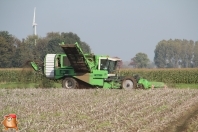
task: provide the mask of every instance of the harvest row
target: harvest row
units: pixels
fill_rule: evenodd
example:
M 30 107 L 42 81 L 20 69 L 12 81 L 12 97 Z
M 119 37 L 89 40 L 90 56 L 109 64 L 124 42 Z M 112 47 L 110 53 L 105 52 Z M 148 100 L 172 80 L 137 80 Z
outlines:
M 198 83 L 198 68 L 183 68 L 181 69 L 121 69 L 119 74 L 122 75 L 133 75 L 137 74 L 141 77 L 142 77 L 151 81 L 156 81 L 170 83 Z M 44 77 L 40 74 L 35 72 L 35 71 L 27 69 L 4 69 L 6 70 L 0 69 L 0 82 L 37 82 L 37 81 L 42 79 Z
M 152 81 L 157 81 L 169 83 L 198 83 L 198 68 L 172 68 L 170 69 L 124 69 L 120 70 L 120 74 L 123 75 L 132 75 L 137 74 L 142 77 Z

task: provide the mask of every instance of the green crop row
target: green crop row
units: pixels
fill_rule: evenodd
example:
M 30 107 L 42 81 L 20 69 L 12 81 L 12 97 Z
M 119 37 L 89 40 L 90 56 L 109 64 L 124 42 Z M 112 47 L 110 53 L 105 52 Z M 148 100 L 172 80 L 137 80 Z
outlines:
M 35 85 L 34 87 L 48 88 L 55 87 L 55 81 L 49 79 L 43 76 L 41 73 L 33 71 L 32 69 L 21 69 L 17 68 L 19 69 L 0 69 L 0 84 L 3 83 L 15 82 L 16 83 L 23 84 L 21 85 L 32 83 Z
M 39 81 L 37 80 L 41 80 L 43 77 L 43 76 L 32 70 L 16 69 L 8 69 L 2 70 L 1 68 L 0 73 L 0 82 L 24 82 L 22 83 L 34 82 L 32 83 Z
M 171 69 L 122 69 L 120 72 L 121 75 L 133 75 L 138 74 L 139 76 L 151 81 L 167 82 L 170 83 L 185 83 L 189 84 L 192 83 L 198 83 L 198 68 L 173 68 Z
M 151 81 L 167 82 L 172 83 L 188 83 L 186 84 L 194 83 L 198 83 L 198 68 L 186 68 L 178 69 L 180 68 L 177 68 L 173 69 L 121 69 L 120 71 L 120 75 L 127 75 L 129 76 L 137 74 L 141 77 L 142 77 Z M 19 69 L 0 69 L 0 82 L 31 82 L 36 83 L 41 80 L 45 78 L 45 77 L 38 73 L 32 70 L 28 69 L 29 70 Z

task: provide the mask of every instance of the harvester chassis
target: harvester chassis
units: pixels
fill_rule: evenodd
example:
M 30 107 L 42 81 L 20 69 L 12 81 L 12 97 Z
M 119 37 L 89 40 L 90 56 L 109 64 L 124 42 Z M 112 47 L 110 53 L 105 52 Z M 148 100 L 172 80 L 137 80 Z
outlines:
M 143 86 L 142 85 L 137 83 L 138 82 L 139 76 L 133 76 L 135 77 L 129 76 L 113 76 L 111 77 L 110 77 L 106 79 L 104 79 L 104 82 L 110 82 L 108 83 L 114 82 L 120 84 L 121 84 L 120 89 L 136 89 L 143 88 Z M 98 88 L 103 88 L 99 86 L 94 86 L 84 82 L 78 79 L 71 76 L 66 76 L 62 81 L 62 87 L 68 89 L 81 89 Z

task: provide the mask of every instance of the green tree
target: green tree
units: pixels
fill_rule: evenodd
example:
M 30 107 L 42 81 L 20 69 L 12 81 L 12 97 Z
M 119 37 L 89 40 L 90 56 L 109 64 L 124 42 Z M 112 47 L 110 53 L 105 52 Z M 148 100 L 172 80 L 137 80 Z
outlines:
M 67 33 L 62 32 L 61 35 L 62 41 L 64 41 L 64 43 L 69 44 L 73 44 L 77 42 L 78 42 L 84 53 L 91 53 L 91 49 L 89 45 L 85 42 L 83 42 L 79 39 L 81 38 L 77 36 L 78 35 L 71 32 Z
M 85 42 L 83 42 L 81 41 L 79 36 L 76 34 L 71 32 L 67 33 L 63 32 L 61 34 L 58 32 L 49 32 L 45 38 L 47 41 L 46 47 L 47 49 L 47 53 L 64 53 L 60 46 L 59 47 L 59 43 L 64 42 L 66 44 L 73 44 L 77 42 L 78 42 L 84 53 L 91 53 L 91 49 L 89 45 Z
M 63 38 L 63 41 L 68 44 L 74 44 L 76 42 L 81 43 L 80 37 L 76 36 L 78 35 L 71 32 L 67 33 L 62 32 L 61 34 L 61 38 Z
M 61 36 L 59 32 L 48 32 L 46 36 L 46 38 L 50 39 L 61 38 Z
M 166 61 L 166 67 L 169 68 L 177 68 L 179 65 L 181 51 L 181 47 L 180 40 L 176 39 L 176 40 L 169 39 L 171 40 L 166 41 L 166 48 L 165 53 L 166 51 L 166 58 L 167 56 Z
M 50 40 L 47 45 L 47 53 L 53 54 L 57 54 L 60 53 L 58 54 L 64 53 L 63 49 L 58 45 L 61 43 L 61 39 L 57 38 L 53 38 L 55 39 Z
M 47 49 L 48 42 L 51 40 L 49 38 L 45 37 L 43 38 L 38 38 L 37 41 L 35 49 L 36 50 L 37 60 L 38 61 L 42 62 L 43 61 L 45 56 L 48 52 L 48 47 Z
M 74 44 L 72 43 L 78 42 L 80 46 L 85 53 L 91 53 L 91 51 L 90 47 L 86 42 L 82 42 L 78 36 L 78 35 L 71 32 L 67 33 L 62 32 L 61 34 L 58 32 L 51 32 L 47 33 L 46 37 L 39 37 L 36 35 L 29 35 L 24 39 L 21 41 L 12 35 L 7 31 L 0 31 L 0 67 L 19 67 L 23 66 L 27 63 L 25 62 L 33 61 L 37 61 L 42 62 L 46 54 L 55 53 L 64 53 L 62 49 L 59 45 L 59 43 L 63 42 L 69 44 Z
M 185 68 L 190 67 L 191 67 L 191 61 L 193 60 L 193 56 L 194 42 L 192 40 L 188 41 L 189 40 L 183 40 L 181 43 L 182 47 L 182 51 L 180 55 L 181 59 L 181 66 Z
M 21 54 L 25 51 L 20 50 L 22 49 L 20 48 L 22 43 L 18 38 L 14 37 L 13 38 L 13 45 L 14 43 L 12 58 L 12 67 L 21 67 L 22 63 L 22 61 Z
M 139 52 L 141 53 L 137 53 L 135 57 L 134 56 L 133 60 L 137 68 L 146 68 L 148 65 L 150 61 L 148 58 L 147 54 L 143 53 Z
M 6 68 L 13 67 L 12 64 L 14 57 L 13 55 L 15 54 L 17 45 L 14 40 L 14 38 L 11 34 L 10 35 L 8 31 L 1 31 L 0 34 L 0 66 L 1 68 L 5 67 Z
M 85 42 L 81 42 L 81 44 L 80 44 L 82 49 L 84 53 L 91 53 L 91 49 L 89 45 Z
M 23 43 L 22 47 L 21 47 L 23 51 L 24 51 L 22 56 L 24 61 L 25 64 L 27 61 L 32 61 L 38 58 L 39 55 L 37 54 L 36 47 L 38 39 L 38 36 L 34 35 L 31 35 L 27 36 Z
M 155 65 L 159 68 L 163 68 L 167 66 L 166 65 L 167 61 L 166 63 L 168 55 L 166 52 L 167 48 L 167 44 L 165 40 L 161 40 L 163 41 L 160 41 L 156 47 L 156 48 L 154 52 L 155 53 L 154 60 Z
M 198 67 L 198 41 L 195 42 L 194 51 L 194 56 L 193 61 L 194 67 Z
M 192 67 L 193 55 L 194 43 L 191 39 L 190 41 L 184 40 L 174 39 L 176 40 L 169 39 L 171 40 L 165 41 L 167 40 L 163 40 L 158 43 L 154 52 L 155 52 L 154 62 L 158 68 L 178 68 L 179 66 L 182 67 Z
M 1 55 L 0 60 L 0 65 L 1 69 L 3 67 L 10 67 L 11 63 L 11 61 L 12 49 L 11 49 L 6 41 L 6 39 L 1 36 L 0 37 L 0 48 L 1 46 L 0 51 L 0 57 Z

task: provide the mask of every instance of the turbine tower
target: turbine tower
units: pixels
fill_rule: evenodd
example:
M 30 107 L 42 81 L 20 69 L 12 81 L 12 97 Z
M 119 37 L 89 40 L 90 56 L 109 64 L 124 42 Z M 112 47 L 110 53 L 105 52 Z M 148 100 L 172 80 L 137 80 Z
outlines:
M 35 16 L 36 8 L 35 6 L 34 10 L 33 23 L 32 27 L 33 25 L 34 35 L 36 35 L 36 29 L 37 23 L 35 21 Z

